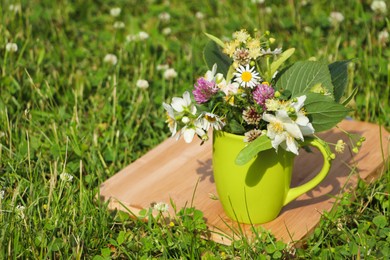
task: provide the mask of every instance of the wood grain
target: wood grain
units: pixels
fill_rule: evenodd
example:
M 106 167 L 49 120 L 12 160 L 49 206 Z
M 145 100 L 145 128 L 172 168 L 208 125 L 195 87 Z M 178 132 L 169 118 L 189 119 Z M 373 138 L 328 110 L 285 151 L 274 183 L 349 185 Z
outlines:
M 174 201 L 178 209 L 193 206 L 203 211 L 206 222 L 211 232 L 209 239 L 225 244 L 230 244 L 232 240 L 241 238 L 243 235 L 250 239 L 253 235 L 251 225 L 239 224 L 227 218 L 218 200 L 211 199 L 210 194 L 217 195 L 214 183 L 212 167 L 212 144 L 211 140 L 202 145 L 198 142 L 187 144 L 182 140 L 168 139 L 136 161 L 120 171 L 102 184 L 100 190 L 100 198 L 104 201 L 109 201 L 109 209 L 129 210 L 135 214 L 144 208 L 148 208 L 154 202 L 162 202 L 170 204 L 170 200 Z M 390 141 L 389 132 L 375 124 L 345 120 L 339 124 L 339 127 L 353 134 L 358 134 L 367 138 L 357 155 L 353 153 L 351 147 L 346 147 L 345 152 L 337 157 L 333 162 L 331 170 L 325 180 L 313 190 L 301 196 L 286 206 L 275 220 L 255 227 L 262 227 L 272 232 L 275 237 L 285 242 L 297 241 L 302 239 L 314 229 L 319 222 L 322 212 L 331 210 L 338 196 L 342 193 L 355 188 L 359 178 L 369 181 L 378 177 L 388 164 L 389 157 Z M 312 178 L 319 170 L 322 164 L 320 155 L 315 151 L 309 154 L 301 150 L 295 161 L 292 184 L 294 186 L 304 183 Z M 336 143 L 340 138 L 349 143 L 348 138 L 340 129 L 335 128 L 320 135 L 324 139 L 331 143 Z M 174 214 L 172 207 L 170 207 L 170 215 Z

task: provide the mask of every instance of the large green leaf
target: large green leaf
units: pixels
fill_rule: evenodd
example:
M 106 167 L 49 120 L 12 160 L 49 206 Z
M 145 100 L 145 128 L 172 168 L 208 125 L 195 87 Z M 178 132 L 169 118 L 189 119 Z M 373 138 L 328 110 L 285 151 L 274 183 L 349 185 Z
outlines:
M 278 79 L 276 86 L 277 89 L 285 89 L 291 91 L 292 97 L 296 97 L 310 92 L 313 87 L 320 85 L 324 88 L 328 90 L 328 92 L 333 93 L 333 87 L 329 70 L 327 64 L 323 62 L 317 61 L 299 61 L 287 69 Z
M 211 40 L 206 44 L 206 45 L 203 52 L 204 59 L 209 69 L 212 69 L 213 65 L 217 63 L 217 72 L 223 74 L 225 78 L 226 78 L 229 68 L 232 63 L 232 61 L 228 56 L 223 53 L 217 43 Z
M 260 152 L 266 150 L 271 149 L 272 147 L 271 140 L 266 135 L 262 135 L 254 140 L 254 141 L 250 143 L 243 149 L 240 152 L 237 156 L 235 161 L 237 165 L 243 165 L 247 163 L 248 162 Z
M 335 102 L 331 97 L 316 93 L 306 93 L 307 98 L 305 102 L 305 106 L 307 114 L 311 119 L 311 122 L 316 132 L 324 131 L 330 129 L 346 117 L 349 111 L 347 108 L 340 104 Z
M 347 61 L 338 61 L 333 63 L 329 65 L 329 70 L 331 75 L 332 83 L 334 87 L 334 97 L 336 102 L 339 102 L 344 93 L 348 80 L 348 66 L 349 60 L 345 60 Z

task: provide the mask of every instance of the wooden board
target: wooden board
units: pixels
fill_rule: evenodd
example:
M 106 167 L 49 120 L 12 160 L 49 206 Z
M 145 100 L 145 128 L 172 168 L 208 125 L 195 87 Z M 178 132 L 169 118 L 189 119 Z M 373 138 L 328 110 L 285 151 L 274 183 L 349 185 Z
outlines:
M 193 206 L 202 211 L 211 233 L 210 239 L 223 244 L 230 244 L 232 240 L 239 239 L 241 235 L 235 232 L 239 228 L 248 239 L 252 236 L 251 225 L 238 224 L 226 217 L 219 201 L 210 198 L 210 194 L 217 195 L 214 183 L 212 167 L 212 144 L 211 140 L 202 145 L 198 142 L 187 144 L 182 140 L 177 141 L 170 138 L 110 178 L 101 185 L 100 198 L 105 201 L 109 201 L 109 209 L 125 210 L 123 205 L 136 214 L 143 208 L 148 208 L 154 202 L 163 202 L 169 204 L 172 198 L 178 209 L 190 206 L 193 200 Z M 333 161 L 331 171 L 324 181 L 313 190 L 301 196 L 285 207 L 276 219 L 261 226 L 273 233 L 277 239 L 287 242 L 300 240 L 313 230 L 319 222 L 322 212 L 331 210 L 337 195 L 347 190 L 355 188 L 359 177 L 368 180 L 376 178 L 388 164 L 390 143 L 389 133 L 385 129 L 373 124 L 346 120 L 338 124 L 341 128 L 353 134 L 363 135 L 366 139 L 358 154 L 354 154 L 349 147 Z M 322 164 L 320 155 L 316 152 L 309 154 L 302 150 L 296 160 L 293 174 L 292 187 L 301 184 L 312 178 L 319 170 Z M 323 139 L 331 143 L 336 143 L 340 138 L 349 144 L 348 137 L 338 129 L 335 128 L 320 135 Z M 170 207 L 171 216 L 174 210 Z

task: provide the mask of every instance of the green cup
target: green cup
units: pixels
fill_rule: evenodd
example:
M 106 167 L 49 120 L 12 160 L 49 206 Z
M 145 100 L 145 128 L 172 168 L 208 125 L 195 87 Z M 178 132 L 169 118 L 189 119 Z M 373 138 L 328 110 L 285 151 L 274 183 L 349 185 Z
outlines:
M 273 148 L 260 153 L 247 164 L 241 166 L 234 163 L 238 154 L 246 145 L 243 141 L 244 136 L 236 135 L 221 131 L 214 131 L 213 140 L 213 164 L 214 178 L 219 199 L 227 216 L 236 221 L 243 223 L 259 224 L 268 222 L 276 218 L 283 207 L 293 200 L 317 186 L 327 175 L 330 169 L 331 164 L 330 155 L 330 149 L 326 143 L 317 139 L 308 139 L 302 144 L 313 146 L 319 150 L 324 158 L 322 168 L 318 174 L 312 179 L 306 183 L 297 187 L 290 188 L 294 159 L 296 155 L 279 147 L 277 154 Z

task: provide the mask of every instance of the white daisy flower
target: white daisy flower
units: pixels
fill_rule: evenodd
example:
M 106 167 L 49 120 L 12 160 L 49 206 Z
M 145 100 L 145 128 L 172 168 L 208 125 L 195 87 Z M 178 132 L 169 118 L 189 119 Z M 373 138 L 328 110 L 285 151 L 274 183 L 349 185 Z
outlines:
M 16 43 L 9 42 L 11 43 L 7 43 L 5 47 L 7 52 L 16 52 L 18 51 L 18 47 Z
M 165 70 L 163 75 L 165 79 L 170 80 L 177 77 L 178 74 L 177 73 L 175 70 L 176 69 L 170 68 L 166 70 Z
M 258 84 L 261 79 L 258 73 L 259 72 L 254 71 L 255 67 L 250 67 L 248 63 L 246 66 L 241 65 L 235 70 L 238 72 L 234 73 L 235 78 L 236 77 L 234 81 L 238 82 L 239 85 L 245 87 L 253 88 L 254 87 Z
M 149 85 L 148 81 L 143 79 L 139 79 L 138 81 L 137 79 L 136 85 L 137 87 L 142 89 L 146 89 L 150 86 Z
M 104 58 L 104 62 L 107 63 L 109 63 L 113 65 L 116 65 L 118 60 L 116 55 L 112 54 L 107 54 Z
M 119 16 L 121 12 L 121 8 L 117 7 L 110 9 L 110 15 L 114 17 L 115 17 Z
M 206 131 L 208 131 L 210 127 L 211 127 L 216 130 L 221 130 L 224 125 L 225 125 L 219 116 L 209 112 L 206 112 L 201 115 L 201 116 L 203 120 L 203 124 L 202 128 Z

